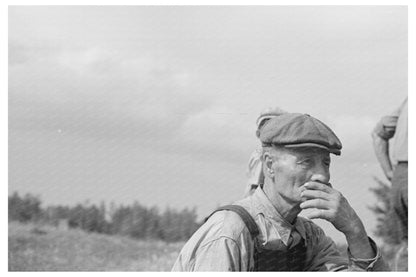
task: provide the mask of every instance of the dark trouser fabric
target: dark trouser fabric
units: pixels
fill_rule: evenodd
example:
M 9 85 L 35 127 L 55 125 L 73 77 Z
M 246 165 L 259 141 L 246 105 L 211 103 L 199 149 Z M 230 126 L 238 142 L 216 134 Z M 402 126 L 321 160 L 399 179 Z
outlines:
M 392 190 L 391 201 L 393 212 L 394 219 L 396 222 L 398 239 L 403 240 L 407 240 L 408 236 L 408 163 L 399 162 L 394 170 L 392 182 Z
M 395 256 L 393 268 L 394 271 L 408 271 L 408 163 L 399 163 L 394 170 L 392 182 L 392 194 L 391 196 L 392 212 L 393 219 L 396 227 L 396 231 L 399 241 L 401 241 L 400 246 Z

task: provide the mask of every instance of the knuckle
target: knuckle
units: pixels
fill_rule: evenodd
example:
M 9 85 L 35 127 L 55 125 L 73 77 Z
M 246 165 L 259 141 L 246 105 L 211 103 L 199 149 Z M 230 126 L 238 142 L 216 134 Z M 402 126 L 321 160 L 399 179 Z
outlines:
M 338 192 L 336 193 L 335 193 L 334 197 L 336 201 L 337 202 L 341 202 L 342 198 L 341 194 Z
M 330 212 L 325 212 L 327 213 L 322 212 L 323 216 L 322 217 L 328 220 L 331 220 L 332 218 L 332 216 Z

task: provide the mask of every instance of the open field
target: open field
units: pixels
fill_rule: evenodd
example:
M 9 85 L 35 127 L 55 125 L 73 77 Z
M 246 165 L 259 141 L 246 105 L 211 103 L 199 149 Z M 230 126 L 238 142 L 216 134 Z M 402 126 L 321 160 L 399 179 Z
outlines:
M 32 224 L 22 224 L 14 222 L 9 222 L 9 234 L 8 265 L 9 271 L 169 271 L 177 257 L 184 242 L 170 243 L 159 241 L 140 241 L 125 237 L 105 235 L 94 233 L 89 233 L 79 230 L 60 230 L 54 227 L 44 226 L 39 226 Z M 394 254 L 398 246 L 391 248 L 383 247 L 385 260 L 392 266 Z M 346 256 L 346 245 L 340 245 L 340 249 Z
M 60 230 L 53 227 L 21 224 L 9 221 L 9 233 L 8 265 L 9 271 L 169 271 L 184 243 L 168 243 L 160 241 L 140 241 L 124 237 L 104 235 L 93 233 L 89 233 L 79 230 Z

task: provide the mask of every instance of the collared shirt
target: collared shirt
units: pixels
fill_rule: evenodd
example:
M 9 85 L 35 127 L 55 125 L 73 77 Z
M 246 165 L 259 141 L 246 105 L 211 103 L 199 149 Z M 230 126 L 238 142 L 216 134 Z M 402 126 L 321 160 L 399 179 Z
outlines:
M 387 116 L 385 116 L 380 120 L 375 129 L 375 131 L 382 139 L 389 140 L 394 137 L 394 141 L 392 149 L 393 154 L 392 157 L 395 162 L 408 162 L 408 102 L 406 98 L 402 104 L 394 112 Z
M 231 211 L 220 211 L 213 214 L 206 223 L 199 228 L 185 245 L 181 251 L 173 267 L 172 271 L 253 271 L 255 266 L 254 259 L 254 250 L 255 244 L 258 249 L 279 250 L 285 250 L 289 246 L 300 242 L 301 236 L 306 243 L 306 252 L 305 271 L 323 271 L 388 270 L 388 266 L 385 264 L 375 243 L 370 239 L 371 244 L 377 255 L 372 259 L 358 259 L 353 257 L 348 250 L 348 258 L 341 255 L 333 241 L 324 234 L 323 230 L 311 221 L 301 217 L 297 218 L 294 224 L 290 224 L 281 217 L 261 188 L 259 187 L 254 193 L 246 198 L 235 203 L 244 207 L 254 219 L 259 229 L 260 233 L 255 240 L 252 239 L 248 229 L 238 215 Z

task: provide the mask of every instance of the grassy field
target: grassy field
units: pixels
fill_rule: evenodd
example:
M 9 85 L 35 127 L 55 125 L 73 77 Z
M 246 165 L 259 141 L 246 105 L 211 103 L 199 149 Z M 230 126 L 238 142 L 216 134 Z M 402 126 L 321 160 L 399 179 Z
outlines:
M 60 230 L 53 227 L 43 226 L 38 226 L 31 224 L 21 224 L 9 221 L 9 232 L 8 265 L 9 271 L 169 271 L 176 259 L 184 243 L 168 243 L 160 241 L 140 241 L 125 237 L 104 235 L 93 233 L 89 233 L 79 230 Z M 383 249 L 385 260 L 392 264 L 392 256 L 397 248 Z M 346 255 L 346 246 L 340 246 L 341 251 Z
M 124 237 L 87 233 L 80 230 L 59 230 L 53 227 L 20 224 L 13 222 L 9 222 L 9 234 L 8 265 L 9 271 L 169 271 L 178 255 L 183 243 L 169 243 L 158 241 L 140 241 Z

